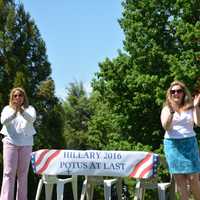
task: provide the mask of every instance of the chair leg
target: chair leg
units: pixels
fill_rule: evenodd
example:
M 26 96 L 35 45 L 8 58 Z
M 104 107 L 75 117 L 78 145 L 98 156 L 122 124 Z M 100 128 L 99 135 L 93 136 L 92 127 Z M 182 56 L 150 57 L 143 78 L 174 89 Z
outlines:
M 145 194 L 145 189 L 144 188 L 140 188 L 140 199 L 143 200 L 144 200 Z
M 120 178 L 117 178 L 116 188 L 117 190 L 117 196 L 118 200 L 121 200 L 122 198 L 122 178 L 118 177 Z
M 86 192 L 86 196 L 87 200 L 93 200 L 94 188 L 94 183 L 90 183 L 88 182 L 87 186 L 86 189 L 87 187 Z
M 72 176 L 72 188 L 74 200 L 78 200 L 78 187 L 77 180 L 77 176 Z
M 58 184 L 57 182 L 57 200 L 63 200 L 64 187 L 64 183 L 59 182 Z
M 87 179 L 83 182 L 82 190 L 81 195 L 81 196 L 80 200 L 84 200 L 86 196 L 86 198 L 88 200 L 92 200 L 93 198 L 94 186 L 91 182 L 90 184 Z
M 137 190 L 139 191 L 138 192 L 134 198 L 134 200 L 144 200 L 145 189 L 141 188 Z
M 111 184 L 104 181 L 104 199 L 107 200 L 111 200 Z
M 136 185 L 136 193 L 134 199 L 135 200 L 143 200 L 144 198 L 145 193 L 145 189 L 141 187 L 141 183 L 139 181 Z
M 176 187 L 174 177 L 172 177 L 170 189 L 169 187 L 169 195 L 170 193 L 169 198 L 170 200 L 174 200 L 176 198 L 175 195 L 176 191 Z
M 165 190 L 164 190 L 158 186 L 158 192 L 159 200 L 166 200 Z
M 43 184 L 43 180 L 41 179 L 40 178 L 39 183 L 37 189 L 35 200 L 39 200 L 42 189 Z
M 82 189 L 81 196 L 80 200 L 84 200 L 86 195 L 87 187 L 87 179 L 85 179 L 83 183 Z
M 54 184 L 45 184 L 45 200 L 51 200 L 52 199 L 53 185 Z

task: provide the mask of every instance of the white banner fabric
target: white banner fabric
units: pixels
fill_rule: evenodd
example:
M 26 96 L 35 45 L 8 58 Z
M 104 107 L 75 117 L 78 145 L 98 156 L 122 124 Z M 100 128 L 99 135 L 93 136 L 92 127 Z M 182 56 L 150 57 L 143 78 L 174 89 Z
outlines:
M 148 178 L 156 174 L 156 172 L 158 161 L 158 155 L 154 153 L 150 152 L 136 151 L 109 151 L 87 150 L 84 151 L 80 150 L 56 150 L 42 149 L 32 153 L 31 158 L 32 165 L 33 169 L 36 174 L 57 175 L 74 175 L 97 176 L 115 176 L 124 177 L 128 176 L 136 178 Z

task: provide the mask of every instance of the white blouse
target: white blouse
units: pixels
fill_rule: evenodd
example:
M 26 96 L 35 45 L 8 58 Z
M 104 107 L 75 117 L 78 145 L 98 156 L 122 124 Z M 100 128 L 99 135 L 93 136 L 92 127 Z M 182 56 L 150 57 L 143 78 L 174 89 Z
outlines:
M 192 137 L 196 135 L 195 131 L 193 130 L 194 124 L 193 115 L 193 111 L 192 109 L 188 109 L 190 110 L 183 111 L 179 113 L 177 112 L 174 113 L 172 121 L 172 129 L 165 132 L 165 136 L 163 137 L 168 138 L 180 139 L 183 138 Z
M 1 122 L 3 126 L 1 132 L 1 134 L 5 135 L 3 142 L 7 141 L 8 142 L 12 144 L 20 146 L 29 145 L 33 145 L 33 135 L 37 133 L 33 125 L 34 122 L 36 118 L 36 112 L 33 106 L 30 106 L 24 110 L 23 114 L 19 112 L 15 115 L 15 111 L 12 107 L 8 106 L 5 106 L 1 114 Z

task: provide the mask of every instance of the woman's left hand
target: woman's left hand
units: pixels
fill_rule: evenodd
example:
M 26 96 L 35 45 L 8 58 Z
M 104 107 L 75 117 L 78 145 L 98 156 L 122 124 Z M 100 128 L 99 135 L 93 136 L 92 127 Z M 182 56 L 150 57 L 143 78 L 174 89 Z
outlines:
M 200 94 L 196 95 L 195 96 L 193 102 L 194 107 L 195 107 L 199 106 L 200 100 Z

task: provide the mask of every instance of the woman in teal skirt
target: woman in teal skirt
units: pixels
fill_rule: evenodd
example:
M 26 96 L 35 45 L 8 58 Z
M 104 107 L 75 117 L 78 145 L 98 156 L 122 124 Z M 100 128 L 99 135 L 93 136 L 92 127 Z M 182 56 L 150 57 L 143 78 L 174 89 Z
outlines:
M 162 110 L 161 115 L 161 121 L 162 125 L 165 130 L 164 143 L 164 150 L 170 173 L 174 176 L 181 199 L 182 200 L 189 200 L 190 193 L 187 188 L 187 184 L 189 183 L 193 196 L 195 200 L 200 200 L 200 183 L 199 179 L 200 167 L 200 158 L 198 145 L 196 137 L 196 134 L 193 129 L 195 123 L 198 127 L 200 124 L 200 95 L 196 95 L 193 101 L 190 93 L 184 83 L 177 81 L 173 81 L 167 91 L 166 97 L 166 101 Z

